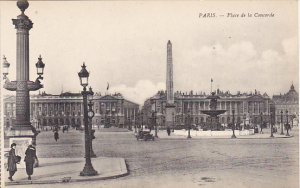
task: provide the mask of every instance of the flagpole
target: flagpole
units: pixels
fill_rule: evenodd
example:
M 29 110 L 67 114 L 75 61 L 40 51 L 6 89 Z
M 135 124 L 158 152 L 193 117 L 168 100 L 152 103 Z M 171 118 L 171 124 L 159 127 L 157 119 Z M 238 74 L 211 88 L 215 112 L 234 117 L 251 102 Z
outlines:
M 212 85 L 213 79 L 211 77 L 211 88 L 210 93 L 212 93 Z
M 109 85 L 108 81 L 107 83 L 107 88 L 106 92 L 107 94 L 105 95 L 108 95 Z

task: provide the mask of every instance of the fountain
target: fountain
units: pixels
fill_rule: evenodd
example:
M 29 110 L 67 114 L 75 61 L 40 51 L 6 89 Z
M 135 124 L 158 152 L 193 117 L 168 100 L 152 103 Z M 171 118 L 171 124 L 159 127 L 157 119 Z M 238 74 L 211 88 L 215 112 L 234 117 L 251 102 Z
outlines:
M 210 110 L 201 110 L 202 113 L 208 115 L 209 115 L 209 120 L 211 120 L 206 122 L 211 122 L 208 124 L 211 130 L 215 130 L 219 131 L 221 130 L 221 126 L 220 128 L 218 120 L 218 115 L 222 114 L 226 112 L 226 110 L 217 110 L 217 100 L 221 98 L 220 97 L 215 95 L 217 93 L 213 92 L 212 92 L 210 96 L 207 97 L 207 99 L 210 99 Z M 207 126 L 206 126 L 202 129 L 207 129 Z

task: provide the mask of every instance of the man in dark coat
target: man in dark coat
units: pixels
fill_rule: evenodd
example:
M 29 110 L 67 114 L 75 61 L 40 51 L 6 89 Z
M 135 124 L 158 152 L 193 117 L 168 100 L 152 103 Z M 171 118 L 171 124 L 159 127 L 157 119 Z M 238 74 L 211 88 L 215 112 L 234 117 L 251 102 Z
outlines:
M 33 173 L 34 164 L 35 160 L 38 160 L 36 154 L 36 150 L 34 146 L 33 145 L 29 145 L 25 153 L 25 158 L 24 160 L 26 164 L 26 172 L 28 176 L 28 180 L 31 180 L 31 176 Z
M 58 131 L 55 131 L 54 136 L 55 142 L 56 140 L 56 143 L 59 138 L 59 136 Z
M 167 132 L 168 136 L 170 136 L 171 130 L 169 126 L 167 128 Z
M 13 178 L 13 176 L 17 170 L 17 166 L 16 164 L 18 161 L 18 159 L 15 153 L 16 144 L 14 143 L 12 143 L 11 146 L 11 150 L 9 151 L 8 162 L 8 166 L 7 171 L 9 171 L 9 175 L 8 179 L 11 181 L 13 181 L 12 176 Z

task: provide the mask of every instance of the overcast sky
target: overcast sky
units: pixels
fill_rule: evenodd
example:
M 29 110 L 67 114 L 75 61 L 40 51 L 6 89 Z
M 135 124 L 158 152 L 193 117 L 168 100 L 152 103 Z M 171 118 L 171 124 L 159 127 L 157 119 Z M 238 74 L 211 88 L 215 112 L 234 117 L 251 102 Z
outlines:
M 46 66 L 43 83 L 46 93 L 58 94 L 62 91 L 77 92 L 81 90 L 78 74 L 84 61 L 90 74 L 90 85 L 98 92 L 105 93 L 108 81 L 110 85 L 109 92 L 120 92 L 127 98 L 140 104 L 161 89 L 165 89 L 166 69 L 166 53 L 167 41 L 171 40 L 173 46 L 174 90 L 188 91 L 192 90 L 210 92 L 210 79 L 214 78 L 213 87 L 231 91 L 232 93 L 258 90 L 272 95 L 287 92 L 292 82 L 298 88 L 298 57 L 297 42 L 298 38 L 297 1 L 245 1 L 241 2 L 231 1 L 198 2 L 192 1 L 188 2 L 150 1 L 146 2 L 130 1 L 121 2 L 95 1 L 66 1 L 62 2 L 54 1 L 43 2 L 37 1 L 29 1 L 30 7 L 24 12 L 35 23 L 30 31 L 30 73 L 31 80 L 35 80 L 36 76 L 35 64 L 40 53 Z M 11 20 L 21 14 L 14 1 L 0 2 L 0 18 L 1 56 L 6 55 L 7 59 L 11 64 L 9 77 L 11 81 L 15 79 L 16 39 L 16 31 Z M 214 18 L 199 18 L 199 13 L 216 13 Z M 274 17 L 268 18 L 254 17 L 255 13 L 266 14 L 274 13 Z M 241 14 L 245 12 L 246 17 L 228 18 L 227 13 Z M 248 13 L 254 15 L 248 18 Z

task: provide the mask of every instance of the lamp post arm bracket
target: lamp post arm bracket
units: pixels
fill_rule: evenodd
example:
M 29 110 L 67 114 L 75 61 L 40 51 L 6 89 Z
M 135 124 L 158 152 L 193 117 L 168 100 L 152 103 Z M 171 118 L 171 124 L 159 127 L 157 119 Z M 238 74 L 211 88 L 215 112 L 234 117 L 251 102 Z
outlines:
M 43 86 L 39 80 L 39 78 L 38 80 L 37 78 L 35 82 L 29 81 L 27 82 L 27 86 L 29 91 L 35 91 L 40 89 L 44 87 Z
M 17 89 L 17 82 L 15 81 L 9 81 L 9 79 L 6 79 L 6 80 L 3 86 L 4 88 L 10 91 L 16 91 Z

